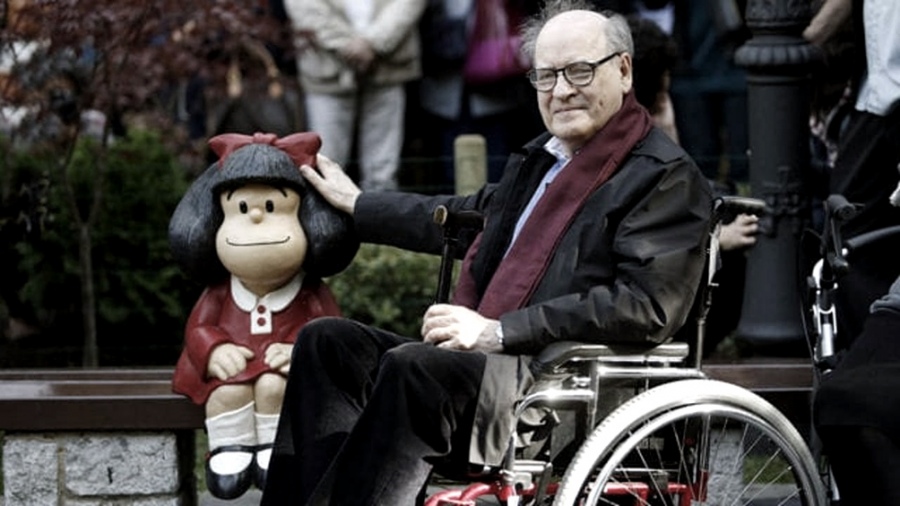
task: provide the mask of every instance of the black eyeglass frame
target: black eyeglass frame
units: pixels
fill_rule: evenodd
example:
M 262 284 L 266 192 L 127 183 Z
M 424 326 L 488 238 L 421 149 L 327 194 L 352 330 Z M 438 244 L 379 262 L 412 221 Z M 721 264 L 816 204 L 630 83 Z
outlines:
M 561 72 L 566 81 L 572 86 L 578 88 L 586 86 L 593 82 L 596 69 L 600 66 L 611 60 L 615 57 L 621 55 L 624 51 L 616 51 L 603 58 L 592 62 L 582 61 L 572 62 L 561 68 L 551 68 L 531 69 L 526 74 L 529 81 L 536 90 L 542 92 L 549 92 L 555 88 Z M 586 65 L 590 67 L 591 71 L 590 78 L 582 84 L 577 84 L 573 82 L 567 74 L 567 71 L 577 65 Z M 544 72 L 548 71 L 553 72 L 553 77 L 552 85 L 548 87 L 539 87 L 537 75 L 539 71 Z

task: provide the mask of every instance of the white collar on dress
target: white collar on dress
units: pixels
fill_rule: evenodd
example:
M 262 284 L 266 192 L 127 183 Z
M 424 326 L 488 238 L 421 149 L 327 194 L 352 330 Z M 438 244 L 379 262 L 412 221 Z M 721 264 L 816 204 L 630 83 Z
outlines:
M 271 311 L 276 312 L 285 308 L 297 295 L 302 285 L 303 277 L 303 272 L 296 274 L 286 285 L 261 297 L 258 297 L 244 286 L 236 276 L 231 275 L 231 289 L 232 297 L 236 305 L 243 310 L 248 312 L 256 308 L 259 304 L 263 304 Z

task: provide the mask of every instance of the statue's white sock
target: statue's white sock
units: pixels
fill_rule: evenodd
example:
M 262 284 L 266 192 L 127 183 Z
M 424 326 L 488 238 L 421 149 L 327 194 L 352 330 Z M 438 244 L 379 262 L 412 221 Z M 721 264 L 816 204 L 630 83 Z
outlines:
M 260 445 L 274 442 L 277 430 L 279 414 L 267 414 L 255 413 L 257 441 Z M 257 452 L 256 457 L 258 465 L 263 469 L 267 470 L 272 451 L 270 447 Z
M 208 435 L 210 452 L 222 447 L 233 445 L 243 445 L 251 447 L 257 445 L 257 437 L 254 414 L 255 403 L 251 402 L 241 408 L 214 416 L 206 419 L 205 423 Z M 209 462 L 211 470 L 216 473 L 225 475 L 237 473 L 246 468 L 252 460 L 253 454 L 249 452 L 223 451 L 213 456 Z

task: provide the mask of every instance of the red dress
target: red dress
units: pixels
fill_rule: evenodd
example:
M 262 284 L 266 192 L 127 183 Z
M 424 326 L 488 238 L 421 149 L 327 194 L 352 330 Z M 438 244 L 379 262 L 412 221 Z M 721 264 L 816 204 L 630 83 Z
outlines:
M 331 291 L 320 279 L 296 279 L 286 287 L 258 299 L 233 279 L 207 288 L 203 293 L 193 309 L 186 326 L 185 346 L 176 366 L 173 378 L 173 391 L 188 396 L 195 404 L 204 405 L 212 391 L 221 385 L 251 383 L 264 372 L 277 372 L 264 363 L 265 349 L 272 343 L 294 343 L 301 327 L 310 321 L 321 316 L 340 316 L 340 311 Z M 224 382 L 207 376 L 207 367 L 211 351 L 222 343 L 232 343 L 250 348 L 256 356 L 247 362 L 247 369 Z

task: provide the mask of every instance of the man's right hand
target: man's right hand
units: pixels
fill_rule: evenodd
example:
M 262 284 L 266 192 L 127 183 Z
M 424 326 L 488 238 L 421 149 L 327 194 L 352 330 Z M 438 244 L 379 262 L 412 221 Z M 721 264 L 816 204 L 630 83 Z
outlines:
M 339 165 L 320 153 L 317 157 L 317 170 L 307 165 L 300 166 L 300 172 L 308 182 L 313 185 L 327 201 L 336 208 L 353 216 L 356 200 L 362 191 L 352 180 Z

